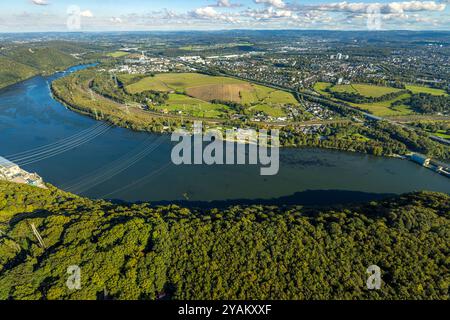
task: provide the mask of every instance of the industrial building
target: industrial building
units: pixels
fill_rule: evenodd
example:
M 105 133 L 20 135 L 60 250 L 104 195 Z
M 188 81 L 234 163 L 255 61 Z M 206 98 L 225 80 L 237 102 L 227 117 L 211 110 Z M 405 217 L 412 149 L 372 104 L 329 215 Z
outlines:
M 30 173 L 22 169 L 16 164 L 0 156 L 0 180 L 21 184 L 25 184 L 42 188 L 46 188 L 42 178 L 35 173 Z

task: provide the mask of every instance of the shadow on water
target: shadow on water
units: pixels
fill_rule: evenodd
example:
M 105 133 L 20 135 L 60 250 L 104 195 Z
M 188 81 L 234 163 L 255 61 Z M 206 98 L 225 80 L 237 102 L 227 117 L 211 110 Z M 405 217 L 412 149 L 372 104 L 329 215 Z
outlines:
M 372 193 L 355 191 L 335 190 L 306 190 L 308 191 L 298 192 L 291 195 L 269 199 L 240 199 L 228 200 L 206 201 L 189 201 L 185 200 L 179 201 L 165 201 L 149 202 L 154 206 L 176 205 L 189 208 L 223 208 L 238 205 L 278 205 L 291 206 L 295 205 L 308 206 L 321 206 L 319 207 L 329 206 L 355 204 L 366 203 L 366 202 L 383 200 L 389 198 L 395 197 L 395 194 L 387 193 Z M 117 203 L 127 203 L 123 201 L 114 199 L 110 201 Z

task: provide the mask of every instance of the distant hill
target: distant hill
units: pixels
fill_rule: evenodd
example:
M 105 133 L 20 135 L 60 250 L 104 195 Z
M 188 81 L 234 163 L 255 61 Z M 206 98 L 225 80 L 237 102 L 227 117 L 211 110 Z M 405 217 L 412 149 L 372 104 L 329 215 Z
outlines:
M 9 58 L 20 63 L 27 65 L 34 68 L 38 70 L 44 74 L 50 74 L 56 71 L 60 71 L 77 63 L 78 59 L 67 53 L 62 52 L 54 48 L 49 47 L 37 48 L 27 48 L 23 47 L 23 48 L 16 49 L 5 53 Z
M 31 77 L 36 75 L 39 73 L 37 69 L 31 67 L 20 63 L 10 59 L 4 56 L 0 56 L 0 88 L 2 88 L 24 80 Z
M 0 88 L 8 86 L 17 82 L 22 81 L 38 74 L 48 75 L 58 71 L 60 71 L 79 63 L 80 60 L 68 53 L 64 52 L 52 47 L 21 47 L 13 49 L 0 51 Z

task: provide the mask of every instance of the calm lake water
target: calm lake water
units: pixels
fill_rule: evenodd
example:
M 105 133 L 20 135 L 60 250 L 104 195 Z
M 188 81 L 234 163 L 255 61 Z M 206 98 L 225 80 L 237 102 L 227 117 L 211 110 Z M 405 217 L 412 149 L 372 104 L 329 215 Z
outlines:
M 131 201 L 214 201 L 233 200 L 238 203 L 248 202 L 253 199 L 264 199 L 268 202 L 322 204 L 375 199 L 381 195 L 402 193 L 419 190 L 450 192 L 450 180 L 408 161 L 341 152 L 315 149 L 282 149 L 279 175 L 269 177 L 259 176 L 259 166 L 175 166 L 171 164 L 170 155 L 173 146 L 168 135 L 164 136 L 146 133 L 139 133 L 116 127 L 109 128 L 104 124 L 70 111 L 53 99 L 48 84 L 65 73 L 60 73 L 50 77 L 36 77 L 0 91 L 0 155 L 16 161 L 27 171 L 37 172 L 48 182 L 65 190 L 93 198 L 104 198 Z M 82 67 L 75 67 L 67 71 L 72 72 Z

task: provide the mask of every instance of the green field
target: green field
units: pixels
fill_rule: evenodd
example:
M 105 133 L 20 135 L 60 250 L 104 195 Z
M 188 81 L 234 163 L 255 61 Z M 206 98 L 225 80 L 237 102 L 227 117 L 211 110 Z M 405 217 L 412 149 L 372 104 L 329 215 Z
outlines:
M 284 117 L 287 115 L 286 114 L 282 108 L 278 107 L 273 107 L 268 105 L 264 105 L 262 104 L 260 105 L 256 105 L 250 108 L 251 111 L 256 112 L 262 112 L 270 116 L 278 118 L 279 117 Z
M 331 88 L 331 91 L 338 92 L 345 92 L 359 94 L 365 97 L 371 97 L 375 98 L 383 96 L 392 93 L 397 92 L 402 90 L 399 89 L 381 86 L 366 84 L 351 84 L 349 85 L 336 85 Z
M 327 82 L 318 82 L 316 83 L 315 83 L 313 88 L 314 88 L 315 91 L 325 96 L 329 97 L 330 95 L 331 94 L 325 91 L 325 90 L 330 87 L 332 86 L 332 84 Z
M 445 95 L 446 96 L 448 95 L 445 90 L 432 88 L 422 86 L 412 85 L 406 85 L 406 89 L 410 91 L 415 94 L 422 93 L 424 93 L 439 96 Z
M 180 94 L 169 94 L 169 100 L 167 101 L 167 105 L 157 107 L 158 111 L 171 112 L 180 112 L 183 114 L 199 117 L 213 118 L 218 117 L 228 110 L 227 106 L 219 104 L 214 104 L 201 100 L 184 95 Z
M 400 96 L 391 100 L 376 102 L 363 104 L 347 103 L 352 106 L 366 110 L 371 113 L 375 115 L 382 116 L 393 116 L 408 115 L 414 113 L 414 112 L 410 107 L 406 105 L 402 105 L 393 107 L 392 104 L 397 101 L 409 98 L 411 96 L 408 94 L 404 94 Z
M 123 82 L 127 84 L 125 89 L 128 93 L 133 94 L 140 93 L 144 91 L 157 91 L 170 93 L 167 106 L 162 106 L 158 108 L 172 112 L 177 112 L 182 111 L 194 116 L 216 117 L 229 110 L 229 108 L 221 104 L 210 103 L 216 101 L 222 101 L 238 103 L 248 108 L 251 112 L 263 112 L 269 116 L 276 117 L 281 117 L 286 115 L 282 108 L 284 105 L 300 105 L 294 96 L 290 93 L 275 89 L 232 78 L 226 77 L 211 76 L 197 73 L 167 73 L 138 79 L 133 83 L 130 77 L 125 77 Z M 118 77 L 122 80 L 122 76 Z
M 235 79 L 224 77 L 216 77 L 195 73 L 167 73 L 163 74 L 158 74 L 153 77 L 147 77 L 126 87 L 127 91 L 131 93 L 137 93 L 149 90 L 152 90 L 164 92 L 175 91 L 184 92 L 188 88 L 208 85 L 221 84 L 242 84 L 246 82 Z
M 445 139 L 450 139 L 450 134 L 447 134 L 446 131 L 442 130 L 440 130 L 434 133 L 435 135 Z
M 324 90 L 329 89 L 333 92 L 345 92 L 359 94 L 366 97 L 376 98 L 387 94 L 401 91 L 401 89 L 368 84 L 335 85 L 331 83 L 325 82 L 318 82 L 314 84 L 313 89 L 318 93 L 335 101 L 344 102 L 352 106 L 366 111 L 378 116 L 395 116 L 410 115 L 415 113 L 408 105 L 391 106 L 395 102 L 409 98 L 411 95 L 407 93 L 393 99 L 384 101 L 369 103 L 352 103 L 334 98 L 330 93 Z M 414 85 L 406 85 L 406 89 L 414 93 L 425 93 L 433 95 L 448 95 L 444 90 Z
M 114 52 L 108 53 L 107 56 L 115 58 L 118 58 L 123 57 L 128 55 L 129 53 L 121 51 L 116 51 Z
M 347 104 L 378 116 L 394 116 L 409 115 L 415 112 L 408 107 L 409 106 L 403 105 L 392 107 L 393 103 L 400 100 L 406 99 L 411 96 L 407 93 L 393 99 L 384 101 L 368 103 L 353 103 L 333 98 L 331 94 L 325 90 L 328 88 L 333 92 L 345 92 L 359 94 L 366 97 L 374 97 L 372 98 L 380 97 L 387 94 L 401 91 L 401 89 L 367 84 L 336 85 L 331 83 L 323 82 L 317 82 L 314 86 L 314 91 L 335 101 L 345 102 Z

